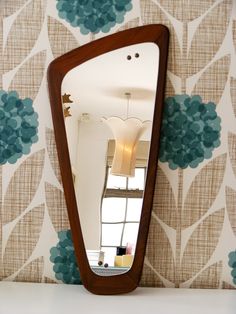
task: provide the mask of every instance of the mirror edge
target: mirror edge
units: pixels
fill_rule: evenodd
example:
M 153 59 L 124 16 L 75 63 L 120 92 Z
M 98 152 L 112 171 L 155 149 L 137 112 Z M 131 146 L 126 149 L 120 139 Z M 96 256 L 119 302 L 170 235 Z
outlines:
M 110 295 L 130 292 L 137 287 L 141 277 L 151 216 L 152 207 L 157 168 L 161 121 L 162 112 L 164 97 L 167 63 L 169 36 L 169 32 L 166 26 L 159 24 L 151 24 L 133 28 L 104 37 L 77 48 L 53 60 L 49 65 L 47 74 L 48 82 L 48 87 L 56 144 L 64 191 L 68 214 L 75 250 L 77 260 L 83 284 L 87 290 L 95 294 Z M 134 44 L 146 42 L 151 42 L 157 45 L 160 51 L 159 68 L 159 73 L 157 83 L 153 122 L 150 151 L 141 218 L 140 223 L 137 241 L 136 251 L 133 264 L 129 271 L 123 274 L 109 277 L 97 276 L 90 268 L 87 258 L 80 224 L 73 183 L 64 119 L 62 108 L 61 93 L 61 84 L 64 77 L 71 69 L 93 58 L 110 51 Z

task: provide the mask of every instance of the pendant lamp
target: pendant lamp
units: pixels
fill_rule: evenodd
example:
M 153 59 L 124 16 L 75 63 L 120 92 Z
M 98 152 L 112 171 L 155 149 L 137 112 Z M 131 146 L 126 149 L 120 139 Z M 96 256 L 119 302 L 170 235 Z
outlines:
M 107 118 L 102 118 L 102 121 L 107 124 L 112 131 L 115 139 L 115 151 L 112 163 L 111 170 L 111 174 L 113 175 L 129 177 L 134 177 L 135 173 L 136 157 L 137 144 L 141 136 L 147 128 L 151 125 L 151 121 L 141 121 L 140 119 L 133 117 L 128 117 L 129 106 L 129 102 L 131 95 L 130 93 L 125 93 L 127 100 L 127 112 L 126 119 L 114 116 Z

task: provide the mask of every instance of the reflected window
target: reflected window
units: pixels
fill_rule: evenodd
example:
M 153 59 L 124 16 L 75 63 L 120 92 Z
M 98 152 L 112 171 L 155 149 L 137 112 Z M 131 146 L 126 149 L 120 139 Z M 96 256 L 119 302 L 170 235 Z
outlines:
M 110 174 L 111 167 L 107 167 L 107 173 L 103 199 L 101 209 L 101 249 L 105 254 L 105 259 L 108 264 L 112 266 L 114 261 L 114 257 L 116 254 L 116 247 L 121 246 L 126 246 L 128 242 L 135 248 L 139 226 L 143 200 L 143 196 L 146 172 L 146 167 L 137 167 L 135 170 L 135 176 L 131 178 L 115 176 Z

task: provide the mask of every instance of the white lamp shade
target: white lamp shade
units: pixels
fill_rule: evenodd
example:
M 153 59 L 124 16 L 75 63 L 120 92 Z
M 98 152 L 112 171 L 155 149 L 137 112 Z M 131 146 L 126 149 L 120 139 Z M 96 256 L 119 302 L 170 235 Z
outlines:
M 102 118 L 102 120 L 109 126 L 113 133 L 115 140 L 115 151 L 111 169 L 111 174 L 120 176 L 131 177 L 135 176 L 136 153 L 137 145 L 140 138 L 143 133 L 150 125 L 152 121 L 142 121 L 136 118 L 129 118 L 124 120 L 118 117 L 111 117 L 109 118 Z

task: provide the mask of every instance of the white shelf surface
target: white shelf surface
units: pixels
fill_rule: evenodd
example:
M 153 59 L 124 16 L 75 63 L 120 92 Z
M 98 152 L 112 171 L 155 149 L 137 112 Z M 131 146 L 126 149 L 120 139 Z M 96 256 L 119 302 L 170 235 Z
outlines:
M 73 314 L 77 313 L 86 314 L 129 314 L 225 314 L 236 314 L 236 290 L 210 290 L 188 289 L 143 288 L 138 288 L 133 292 L 125 295 L 107 296 L 98 296 L 87 292 L 83 286 L 71 285 L 41 284 L 27 283 L 0 282 L 0 314 Z

